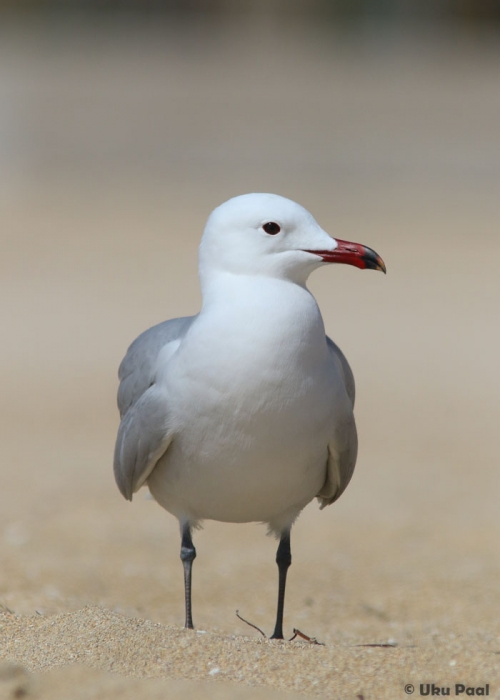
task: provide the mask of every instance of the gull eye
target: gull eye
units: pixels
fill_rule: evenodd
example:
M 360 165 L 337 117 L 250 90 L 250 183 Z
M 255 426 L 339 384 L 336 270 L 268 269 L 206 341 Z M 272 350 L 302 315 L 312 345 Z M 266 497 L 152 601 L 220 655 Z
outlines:
M 270 235 L 275 235 L 279 233 L 281 229 L 279 225 L 277 223 L 273 222 L 267 222 L 269 223 L 265 223 L 262 227 L 265 232 Z

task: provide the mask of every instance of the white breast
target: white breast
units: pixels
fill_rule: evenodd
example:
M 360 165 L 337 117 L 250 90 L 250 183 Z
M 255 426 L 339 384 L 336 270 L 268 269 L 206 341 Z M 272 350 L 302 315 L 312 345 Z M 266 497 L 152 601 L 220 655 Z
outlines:
M 328 446 L 337 405 L 343 399 L 340 380 L 327 348 L 323 322 L 314 298 L 303 287 L 276 279 L 248 280 L 240 277 L 236 286 L 231 279 L 230 291 L 219 290 L 217 303 L 205 307 L 176 352 L 162 368 L 161 380 L 166 383 L 173 416 L 174 440 L 148 481 L 151 492 L 164 507 L 178 517 L 194 520 L 206 518 L 233 522 L 272 521 L 282 516 L 293 518 L 320 490 L 325 478 Z

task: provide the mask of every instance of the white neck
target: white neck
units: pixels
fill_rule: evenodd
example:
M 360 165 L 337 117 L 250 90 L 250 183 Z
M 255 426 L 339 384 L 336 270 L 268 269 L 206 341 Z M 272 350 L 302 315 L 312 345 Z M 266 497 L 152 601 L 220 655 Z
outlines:
M 204 279 L 203 289 L 203 304 L 199 319 L 201 325 L 212 331 L 216 328 L 221 337 L 231 336 L 231 343 L 241 341 L 254 348 L 266 348 L 279 356 L 281 352 L 284 356 L 290 353 L 306 352 L 312 361 L 316 361 L 327 352 L 323 320 L 315 299 L 306 287 L 290 281 L 270 277 L 245 275 L 222 272 Z

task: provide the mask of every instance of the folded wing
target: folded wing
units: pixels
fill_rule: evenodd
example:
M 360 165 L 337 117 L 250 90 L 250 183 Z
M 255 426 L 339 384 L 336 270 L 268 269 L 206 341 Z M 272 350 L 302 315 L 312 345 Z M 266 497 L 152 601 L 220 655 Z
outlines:
M 122 495 L 129 500 L 148 478 L 159 460 L 165 453 L 172 439 L 172 431 L 169 421 L 171 410 L 167 393 L 164 387 L 157 384 L 158 360 L 161 351 L 162 362 L 168 361 L 168 357 L 176 350 L 192 322 L 193 316 L 164 322 L 147 330 L 133 342 L 119 368 L 120 384 L 118 394 L 118 403 L 121 419 L 114 453 L 114 471 L 116 482 Z
M 338 416 L 332 431 L 332 438 L 328 446 L 327 478 L 321 490 L 317 496 L 322 508 L 336 501 L 342 494 L 351 480 L 356 462 L 358 445 L 356 428 L 353 411 L 355 398 L 355 385 L 353 373 L 345 357 L 340 349 L 331 339 L 327 337 L 327 344 L 333 361 L 337 367 L 339 375 L 343 380 L 346 393 L 350 403 L 350 409 L 345 410 L 342 415 Z

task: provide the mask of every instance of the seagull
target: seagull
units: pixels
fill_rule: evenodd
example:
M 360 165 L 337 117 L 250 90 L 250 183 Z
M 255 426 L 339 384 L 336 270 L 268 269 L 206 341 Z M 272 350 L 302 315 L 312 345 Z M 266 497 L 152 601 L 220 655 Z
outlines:
M 121 417 L 114 457 L 114 475 L 121 494 L 128 500 L 145 484 L 156 501 L 179 520 L 185 592 L 185 628 L 193 629 L 191 596 L 192 566 L 196 553 L 191 534 L 205 519 L 233 523 L 256 522 L 267 524 L 269 533 L 279 539 L 276 557 L 279 577 L 276 620 L 272 639 L 283 639 L 283 619 L 286 579 L 291 560 L 290 534 L 292 525 L 304 507 L 316 497 L 322 509 L 340 498 L 352 477 L 357 455 L 357 435 L 353 411 L 355 395 L 354 377 L 344 354 L 326 334 L 318 304 L 305 284 L 311 272 L 320 266 L 341 263 L 386 272 L 384 261 L 370 247 L 330 237 L 307 210 L 291 200 L 274 194 L 252 193 L 234 197 L 216 208 L 208 218 L 199 249 L 199 273 L 202 295 L 202 310 L 195 316 L 167 320 L 145 331 L 131 344 L 119 368 L 118 405 Z

